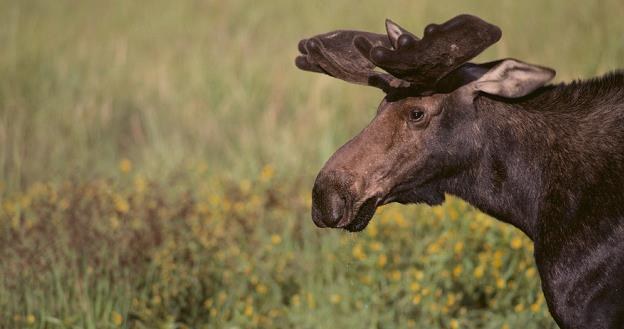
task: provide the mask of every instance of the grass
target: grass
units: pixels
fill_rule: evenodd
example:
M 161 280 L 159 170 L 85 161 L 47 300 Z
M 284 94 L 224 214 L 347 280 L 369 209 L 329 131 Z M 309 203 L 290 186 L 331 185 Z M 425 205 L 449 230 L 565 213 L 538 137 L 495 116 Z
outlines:
M 552 327 L 539 292 L 528 242 L 512 229 L 496 223 L 456 199 L 436 209 L 386 206 L 364 233 L 356 235 L 315 229 L 309 218 L 309 190 L 316 171 L 336 148 L 360 130 L 372 117 L 381 92 L 296 70 L 293 63 L 298 39 L 340 27 L 381 31 L 386 16 L 419 33 L 428 22 L 441 22 L 458 13 L 468 11 L 502 27 L 503 39 L 479 57 L 480 62 L 508 56 L 556 68 L 560 81 L 593 76 L 624 66 L 623 2 L 607 0 L 596 3 L 574 0 L 564 2 L 520 1 L 392 1 L 381 4 L 350 1 L 269 2 L 231 1 L 27 1 L 0 1 L 0 215 L 0 327 L 66 328 L 145 327 L 357 327 L 500 328 L 506 326 Z
M 205 178 L 201 168 L 189 168 L 185 174 L 159 183 L 147 181 L 139 174 L 125 173 L 119 181 L 97 180 L 88 183 L 36 184 L 23 193 L 6 198 L 2 206 L 4 217 L 0 242 L 1 272 L 0 307 L 7 316 L 7 327 L 92 328 L 118 327 L 137 328 L 206 328 L 210 327 L 313 328 L 359 327 L 368 328 L 453 328 L 554 327 L 545 307 L 533 261 L 531 243 L 517 231 L 481 214 L 454 198 L 443 208 L 385 206 L 366 231 L 356 235 L 316 229 L 308 221 L 310 200 L 305 184 L 275 178 L 273 167 L 265 167 L 257 179 L 237 181 Z

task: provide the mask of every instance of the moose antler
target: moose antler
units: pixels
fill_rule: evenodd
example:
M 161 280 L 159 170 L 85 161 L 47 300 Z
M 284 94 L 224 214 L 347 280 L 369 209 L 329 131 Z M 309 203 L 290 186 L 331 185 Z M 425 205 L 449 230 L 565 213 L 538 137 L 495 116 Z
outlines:
M 436 86 L 442 79 L 500 39 L 502 31 L 497 27 L 471 15 L 459 15 L 440 25 L 430 24 L 424 29 L 424 37 L 420 39 L 390 20 L 386 20 L 387 35 L 358 31 L 335 31 L 302 40 L 299 44 L 300 55 L 296 60 L 296 65 L 303 70 L 325 73 L 331 76 L 351 82 L 374 86 L 382 89 L 388 93 L 398 89 L 413 89 L 423 92 L 435 90 Z M 376 66 L 388 73 L 375 71 Z
M 391 46 L 387 36 L 380 34 L 359 31 L 345 30 L 339 30 L 315 36 L 309 39 L 300 40 L 298 48 L 302 55 L 298 56 L 295 62 L 298 68 L 309 71 L 327 74 L 336 78 L 355 83 L 374 86 L 387 91 L 394 88 L 407 87 L 409 82 L 396 78 L 389 74 L 375 71 L 375 65 L 354 47 L 354 39 L 363 38 L 371 46 Z

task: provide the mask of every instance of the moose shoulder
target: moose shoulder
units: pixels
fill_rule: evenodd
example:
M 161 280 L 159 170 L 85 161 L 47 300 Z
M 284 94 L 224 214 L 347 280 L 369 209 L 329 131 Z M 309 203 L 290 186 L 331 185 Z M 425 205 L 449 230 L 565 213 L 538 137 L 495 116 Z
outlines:
M 299 68 L 382 89 L 386 94 L 373 120 L 362 132 L 336 151 L 318 174 L 313 190 L 312 218 L 318 227 L 335 227 L 355 231 L 364 230 L 378 206 L 392 202 L 438 204 L 443 202 L 445 193 L 459 196 L 489 214 L 522 230 L 534 241 L 536 260 L 549 310 L 561 328 L 623 328 L 624 321 L 624 73 L 613 73 L 597 79 L 553 86 L 547 84 L 554 76 L 554 70 L 513 59 L 477 64 L 467 62 L 502 37 L 499 28 L 474 16 L 460 15 L 443 24 L 426 26 L 422 40 L 393 22 L 386 21 L 387 35 L 356 31 L 335 31 L 302 40 L 299 45 L 300 55 L 295 62 Z

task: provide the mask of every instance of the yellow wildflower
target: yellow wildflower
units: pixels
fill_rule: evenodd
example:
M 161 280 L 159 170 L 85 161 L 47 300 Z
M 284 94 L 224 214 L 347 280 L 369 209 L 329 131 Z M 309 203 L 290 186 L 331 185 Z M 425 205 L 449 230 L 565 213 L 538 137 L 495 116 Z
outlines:
M 505 280 L 501 278 L 499 278 L 496 280 L 496 284 L 497 288 L 501 289 L 505 288 L 506 284 Z
M 372 279 L 370 275 L 364 275 L 360 276 L 360 282 L 363 284 L 370 284 L 372 281 Z
M 527 269 L 527 270 L 525 274 L 527 278 L 531 279 L 535 276 L 536 272 L 535 268 L 531 268 Z
M 457 220 L 459 218 L 459 214 L 457 210 L 453 208 L 450 208 L 448 212 L 449 218 L 453 221 Z
M 440 251 L 440 246 L 437 242 L 433 242 L 435 243 L 430 244 L 427 248 L 428 253 L 430 254 L 434 254 Z
M 453 275 L 456 279 L 457 278 L 462 274 L 463 270 L 462 266 L 461 265 L 457 265 L 453 270 Z
M 373 241 L 370 246 L 371 250 L 376 251 L 380 251 L 382 249 L 383 245 L 383 244 L 377 241 Z
M 494 253 L 493 266 L 496 268 L 501 268 L 502 266 L 502 262 L 503 252 L 499 250 L 498 250 Z
M 280 310 L 276 309 L 277 308 L 273 308 L 269 311 L 268 315 L 270 318 L 274 318 L 280 315 Z
M 437 219 L 442 219 L 444 217 L 445 213 L 444 208 L 440 206 L 437 206 L 432 209 L 434 214 Z
M 315 309 L 316 304 L 314 296 L 310 293 L 308 292 L 306 297 L 307 297 L 308 308 L 309 307 L 311 309 Z
M 341 299 L 341 295 L 337 294 L 332 294 L 330 297 L 330 301 L 332 304 L 336 304 L 340 303 Z
M 453 306 L 456 302 L 457 300 L 456 295 L 451 293 L 447 297 L 447 306 Z
M 219 293 L 217 297 L 220 304 L 221 304 L 226 300 L 227 296 L 228 295 L 224 292 L 223 291 L 219 292 Z
M 457 242 L 456 242 L 453 249 L 456 254 L 460 254 L 463 251 L 464 247 L 464 243 L 460 241 L 459 241 Z
M 125 158 L 119 162 L 119 168 L 122 173 L 127 173 L 131 171 L 132 169 L 132 163 L 129 159 Z
M 404 215 L 401 213 L 397 213 L 393 218 L 395 223 L 400 227 L 404 228 L 408 226 L 409 224 L 405 219 Z
M 523 311 L 524 311 L 525 307 L 524 304 L 520 303 L 518 304 L 514 307 L 514 311 L 517 313 L 519 313 Z
M 401 279 L 401 272 L 399 270 L 395 270 L 390 273 L 390 278 L 395 281 L 397 281 Z
M 412 282 L 410 285 L 410 290 L 414 292 L 419 290 L 421 286 L 418 282 Z
M 59 201 L 59 207 L 61 210 L 65 210 L 69 208 L 70 204 L 69 200 L 65 198 L 64 198 Z
M 134 186 L 136 192 L 141 193 L 145 191 L 147 184 L 145 178 L 139 175 L 138 175 L 134 178 L 133 182 Z
M 266 294 L 268 291 L 268 287 L 265 285 L 261 283 L 256 286 L 256 292 L 262 295 Z
M 114 325 L 117 326 L 121 326 L 122 322 L 123 324 L 123 319 L 122 315 L 115 311 L 113 311 L 111 315 L 111 319 Z
M 281 243 L 282 242 L 282 238 L 281 236 L 277 234 L 273 234 L 271 237 L 271 242 L 273 245 L 277 245 Z
M 244 312 L 243 312 L 245 316 L 249 317 L 253 316 L 254 312 L 253 305 L 249 304 L 247 304 L 244 309 Z
M 28 314 L 26 317 L 26 323 L 30 325 L 34 324 L 36 320 L 35 316 L 31 314 Z
M 379 267 L 384 267 L 386 265 L 387 261 L 387 256 L 384 254 L 383 254 L 379 256 L 378 260 L 377 264 L 378 262 Z
M 297 294 L 296 294 L 291 297 L 291 303 L 295 306 L 299 306 L 301 302 L 300 296 Z
M 378 228 L 376 224 L 376 222 L 372 222 L 374 223 L 371 223 L 366 231 L 370 237 L 376 237 L 378 233 Z
M 420 295 L 416 294 L 413 298 L 412 300 L 412 304 L 417 305 L 421 302 L 422 297 Z
M 516 250 L 521 248 L 523 243 L 522 244 L 522 239 L 519 237 L 514 237 L 511 241 L 511 247 Z
M 360 244 L 356 244 L 353 248 L 352 250 L 352 254 L 354 257 L 355 258 L 359 260 L 363 260 L 366 259 L 366 255 L 363 250 L 362 246 Z
M 530 307 L 530 308 L 533 313 L 537 313 L 539 312 L 541 308 L 540 304 L 536 302 L 537 303 L 533 303 Z
M 123 213 L 127 213 L 129 210 L 129 206 L 130 208 L 128 201 L 124 198 L 118 195 L 116 195 L 113 200 L 115 208 L 118 212 Z
M 476 231 L 481 227 L 480 223 L 476 221 L 472 221 L 469 226 L 470 230 L 472 231 Z
M 454 319 L 453 318 L 450 322 L 450 328 L 453 329 L 457 329 L 459 328 L 459 324 L 458 320 Z
M 483 266 L 481 265 L 480 265 L 475 268 L 473 273 L 474 277 L 478 279 L 483 277 L 485 270 Z
M 274 175 L 274 168 L 270 165 L 265 165 L 262 169 L 260 175 L 260 180 L 263 182 L 268 182 Z

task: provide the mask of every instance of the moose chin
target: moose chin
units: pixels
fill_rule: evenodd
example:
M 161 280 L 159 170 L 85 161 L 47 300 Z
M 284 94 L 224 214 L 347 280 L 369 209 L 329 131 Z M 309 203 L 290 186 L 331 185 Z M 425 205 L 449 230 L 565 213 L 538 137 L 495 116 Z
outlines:
M 386 95 L 379 105 L 376 115 L 366 128 L 334 153 L 318 174 L 313 188 L 312 219 L 317 226 L 359 231 L 365 228 L 379 206 L 390 202 L 441 204 L 445 194 L 458 196 L 486 213 L 523 231 L 534 242 L 536 261 L 549 310 L 561 328 L 624 328 L 624 73 L 616 72 L 594 79 L 566 84 L 547 85 L 555 75 L 555 70 L 510 58 L 479 64 L 468 62 L 502 37 L 501 29 L 471 15 L 460 15 L 442 24 L 429 24 L 420 38 L 391 21 L 386 19 L 386 34 L 347 30 L 334 31 L 302 40 L 295 63 L 300 69 L 329 75 L 346 81 L 380 88 Z

